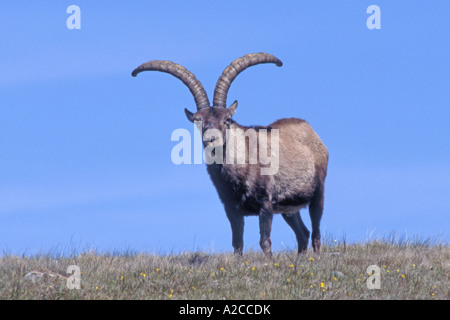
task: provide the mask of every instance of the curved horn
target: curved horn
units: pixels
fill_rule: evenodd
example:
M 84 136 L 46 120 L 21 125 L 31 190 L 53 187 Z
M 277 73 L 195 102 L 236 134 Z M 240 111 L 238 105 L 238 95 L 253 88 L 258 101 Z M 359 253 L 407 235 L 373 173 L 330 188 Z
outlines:
M 256 53 L 252 54 L 248 54 L 242 57 L 235 60 L 225 69 L 220 77 L 217 82 L 214 93 L 213 106 L 218 107 L 222 107 L 226 108 L 226 103 L 228 91 L 233 81 L 237 76 L 240 73 L 249 67 L 259 64 L 266 63 L 275 63 L 278 67 L 282 67 L 282 62 L 274 56 L 266 53 Z
M 207 94 L 199 80 L 189 71 L 184 67 L 178 64 L 176 64 L 170 61 L 153 60 L 148 62 L 141 65 L 133 70 L 132 75 L 134 77 L 138 74 L 143 71 L 158 71 L 168 73 L 174 76 L 182 81 L 189 89 L 195 100 L 197 106 L 197 110 L 208 108 L 210 105 L 209 100 Z

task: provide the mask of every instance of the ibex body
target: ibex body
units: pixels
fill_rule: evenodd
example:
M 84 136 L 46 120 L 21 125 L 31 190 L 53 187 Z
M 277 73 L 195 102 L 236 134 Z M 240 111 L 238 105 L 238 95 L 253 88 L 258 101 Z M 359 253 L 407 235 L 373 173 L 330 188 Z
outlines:
M 275 63 L 278 67 L 283 64 L 275 57 L 265 53 L 257 54 L 249 54 L 234 61 L 225 69 L 218 81 L 215 89 L 213 106 L 210 106 L 206 92 L 195 76 L 183 67 L 168 61 L 150 61 L 133 70 L 132 76 L 136 76 L 141 71 L 154 70 L 170 73 L 181 80 L 187 85 L 193 95 L 197 105 L 197 112 L 193 113 L 185 109 L 186 116 L 192 122 L 201 123 L 201 131 L 215 130 L 216 134 L 203 143 L 206 149 L 221 150 L 221 160 L 207 165 L 207 170 L 223 204 L 232 229 L 232 243 L 236 253 L 242 254 L 243 246 L 244 216 L 253 215 L 259 216 L 260 228 L 260 245 L 265 254 L 271 254 L 271 243 L 270 236 L 273 213 L 280 213 L 296 235 L 299 253 L 306 250 L 309 237 L 309 233 L 300 216 L 300 209 L 308 205 L 310 214 L 312 229 L 312 244 L 315 252 L 320 251 L 320 221 L 323 213 L 324 197 L 324 185 L 327 172 L 328 150 L 307 122 L 298 118 L 281 119 L 265 127 L 249 127 L 240 125 L 232 119 L 237 107 L 236 101 L 227 109 L 226 100 L 229 87 L 237 75 L 248 67 L 262 63 Z M 267 163 L 263 164 L 258 156 L 256 162 L 249 161 L 250 154 L 259 154 L 256 149 L 261 147 L 261 141 L 266 151 L 272 154 L 272 161 L 276 162 L 276 171 L 271 174 L 263 174 L 262 170 L 267 168 Z M 256 132 L 257 144 L 252 144 L 246 138 L 244 147 L 228 140 L 230 131 L 245 133 L 249 131 Z M 227 162 L 226 152 L 245 157 L 244 163 Z M 272 142 L 277 139 L 276 154 Z

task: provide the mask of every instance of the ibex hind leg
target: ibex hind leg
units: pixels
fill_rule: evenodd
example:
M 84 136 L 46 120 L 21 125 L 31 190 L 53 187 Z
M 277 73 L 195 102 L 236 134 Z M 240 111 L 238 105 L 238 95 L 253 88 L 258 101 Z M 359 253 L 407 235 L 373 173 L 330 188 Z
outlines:
M 297 212 L 292 214 L 282 214 L 282 216 L 287 223 L 292 229 L 295 233 L 298 244 L 298 253 L 300 254 L 306 252 L 310 233 L 306 226 L 304 224 L 302 220 L 300 215 L 300 211 Z
M 312 235 L 311 237 L 313 249 L 315 253 L 319 253 L 321 244 L 320 223 L 322 217 L 324 206 L 324 189 L 322 185 L 321 187 L 317 189 L 312 200 L 311 201 L 309 207 L 310 219 L 311 217 Z

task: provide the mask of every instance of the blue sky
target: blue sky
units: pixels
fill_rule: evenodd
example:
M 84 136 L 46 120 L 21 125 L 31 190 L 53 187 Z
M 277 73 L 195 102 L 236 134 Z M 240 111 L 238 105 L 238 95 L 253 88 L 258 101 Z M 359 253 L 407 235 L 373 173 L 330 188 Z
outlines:
M 193 249 L 218 251 L 231 250 L 231 230 L 222 206 L 203 165 L 173 165 L 170 156 L 175 143 L 170 138 L 174 129 L 183 128 L 195 132 L 192 124 L 186 120 L 183 108 L 196 109 L 188 88 L 168 74 L 149 72 L 132 79 L 131 72 L 139 64 L 153 59 L 170 60 L 184 65 L 202 82 L 211 99 L 217 78 L 231 61 L 247 53 L 266 51 L 283 60 L 284 66 L 260 65 L 242 72 L 230 88 L 227 102 L 240 101 L 234 119 L 240 123 L 265 125 L 285 116 L 307 119 L 327 146 L 330 154 L 322 232 L 338 239 L 345 236 L 348 241 L 363 241 L 369 236 L 382 237 L 392 233 L 448 241 L 450 205 L 450 125 L 450 52 L 449 1 L 380 1 L 270 1 L 135 1 L 77 1 L 1 1 L 0 13 L 0 252 L 27 253 L 63 249 L 69 246 L 95 248 L 102 251 L 130 249 L 151 252 L 176 252 Z M 275 216 L 272 231 L 273 249 L 296 248 L 295 236 L 280 216 Z M 259 250 L 258 219 L 250 216 L 246 221 L 244 247 Z M 81 8 L 81 30 L 68 30 L 66 8 L 73 3 Z M 381 30 L 368 30 L 366 8 L 374 3 L 381 8 Z M 303 221 L 310 227 L 308 211 L 302 210 Z

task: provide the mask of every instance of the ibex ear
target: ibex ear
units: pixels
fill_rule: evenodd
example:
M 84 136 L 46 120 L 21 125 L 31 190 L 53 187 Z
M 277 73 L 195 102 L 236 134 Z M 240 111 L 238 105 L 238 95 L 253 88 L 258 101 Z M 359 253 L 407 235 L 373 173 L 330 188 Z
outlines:
M 228 109 L 230 110 L 231 114 L 231 115 L 235 115 L 234 114 L 238 105 L 238 103 L 239 102 L 235 101 L 234 102 Z
M 194 117 L 194 113 L 190 112 L 189 110 L 185 108 L 184 110 L 187 118 L 190 122 L 194 122 L 193 115 Z

